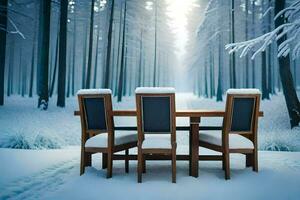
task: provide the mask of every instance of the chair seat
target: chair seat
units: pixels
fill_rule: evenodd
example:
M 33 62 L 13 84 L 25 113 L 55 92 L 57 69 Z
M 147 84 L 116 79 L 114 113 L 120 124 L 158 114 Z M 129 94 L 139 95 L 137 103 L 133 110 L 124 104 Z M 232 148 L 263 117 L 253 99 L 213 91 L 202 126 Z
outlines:
M 171 139 L 169 134 L 167 135 L 161 135 L 147 134 L 149 135 L 145 135 L 145 138 L 142 144 L 142 149 L 170 149 L 172 148 L 171 143 Z
M 229 134 L 229 149 L 254 149 L 254 145 L 253 145 L 252 141 L 238 134 Z M 200 132 L 199 135 L 199 141 L 200 141 L 212 144 L 219 146 L 222 146 L 222 132 L 220 131 L 213 131 L 209 132 Z
M 129 143 L 133 142 L 137 142 L 137 139 L 138 137 L 136 132 L 135 132 L 116 131 L 115 132 L 115 139 L 114 144 L 115 146 Z M 105 148 L 107 148 L 107 144 L 108 140 L 107 135 L 108 137 L 108 133 L 102 133 L 88 139 L 85 144 L 85 147 Z

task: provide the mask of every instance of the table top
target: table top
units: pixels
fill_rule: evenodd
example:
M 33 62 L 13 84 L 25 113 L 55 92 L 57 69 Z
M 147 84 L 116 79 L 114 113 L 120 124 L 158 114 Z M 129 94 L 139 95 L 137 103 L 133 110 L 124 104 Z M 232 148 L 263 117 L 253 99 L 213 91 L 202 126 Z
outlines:
M 225 111 L 223 110 L 216 110 L 198 109 L 187 109 L 185 110 L 176 110 L 176 117 L 223 117 L 225 113 Z M 136 110 L 130 109 L 132 110 L 114 110 L 113 112 L 113 116 L 136 116 Z M 74 115 L 80 115 L 80 111 L 74 111 Z M 260 118 L 261 117 L 265 115 L 264 114 L 261 110 L 259 113 Z

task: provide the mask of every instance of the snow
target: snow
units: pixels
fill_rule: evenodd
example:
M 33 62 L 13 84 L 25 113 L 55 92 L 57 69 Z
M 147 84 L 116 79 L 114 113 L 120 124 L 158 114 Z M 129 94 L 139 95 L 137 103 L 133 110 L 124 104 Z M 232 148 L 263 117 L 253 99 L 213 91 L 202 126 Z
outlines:
M 115 145 L 119 145 L 123 144 L 137 141 L 137 136 L 136 132 L 132 131 L 126 131 L 119 132 L 121 131 L 115 131 L 115 135 L 114 133 L 115 139 L 114 143 Z M 88 139 L 85 144 L 85 147 L 96 147 L 103 148 L 107 147 L 108 142 L 107 133 L 102 133 Z
M 229 148 L 231 149 L 248 148 L 253 149 L 254 147 L 252 141 L 245 137 L 237 134 L 229 134 Z M 222 146 L 222 132 L 220 131 L 210 131 L 208 132 L 200 132 L 199 136 L 199 140 L 202 141 L 217 145 Z
M 41 196 L 46 192 L 55 191 L 59 187 L 67 180 L 78 175 L 80 152 L 78 146 L 77 148 L 73 148 L 54 150 L 31 150 L 9 149 L 0 148 L 0 158 L 1 162 L 0 169 L 0 199 L 43 199 Z
M 245 88 L 242 88 L 238 89 L 228 89 L 226 93 L 229 94 L 261 94 L 260 90 L 258 89 L 252 88 L 254 89 L 250 88 L 252 89 Z
M 188 176 L 188 162 L 184 161 L 177 161 L 177 184 L 171 183 L 171 161 L 146 161 L 147 173 L 143 175 L 143 183 L 137 184 L 136 165 L 138 164 L 134 161 L 130 161 L 130 173 L 126 174 L 124 168 L 124 161 L 114 161 L 113 172 L 113 177 L 110 179 L 106 179 L 106 170 L 101 170 L 101 154 L 93 154 L 92 167 L 87 167 L 85 173 L 79 177 L 79 162 L 80 154 L 79 147 L 76 149 L 48 150 L 30 150 L 0 149 L 0 153 L 1 163 L 0 178 L 1 176 L 0 193 L 0 199 L 41 199 L 45 200 L 56 199 L 172 199 L 246 199 L 270 199 L 274 200 L 289 199 L 293 200 L 299 199 L 300 192 L 299 188 L 300 180 L 300 152 L 273 152 L 259 151 L 259 173 L 253 172 L 251 168 L 245 168 L 245 159 L 243 155 L 235 154 L 231 155 L 231 179 L 226 182 L 220 161 L 199 161 L 199 177 L 196 178 Z M 188 146 L 180 146 L 178 152 L 188 151 Z M 213 153 L 205 149 L 200 148 L 200 154 Z M 11 179 L 13 172 L 18 173 Z
M 66 103 L 67 107 L 62 109 L 55 106 L 55 97 L 50 100 L 48 110 L 43 111 L 36 108 L 36 102 L 29 98 L 23 98 L 16 96 L 12 96 L 6 99 L 6 105 L 0 109 L 0 145 L 0 199 L 131 199 L 259 199 L 299 199 L 300 193 L 299 187 L 300 181 L 300 152 L 259 151 L 259 173 L 254 172 L 249 168 L 245 168 L 245 156 L 237 154 L 231 155 L 231 179 L 226 182 L 220 161 L 199 161 L 199 178 L 188 177 L 188 161 L 177 161 L 177 184 L 171 184 L 171 161 L 147 161 L 147 173 L 143 175 L 143 184 L 138 184 L 136 180 L 136 161 L 130 161 L 130 173 L 126 174 L 124 168 L 124 161 L 114 161 L 113 178 L 106 180 L 106 170 L 101 170 L 101 154 L 93 155 L 92 167 L 87 167 L 84 175 L 79 176 L 80 149 L 80 118 L 73 115 L 74 110 L 78 109 L 77 97 L 68 98 Z M 265 100 L 261 102 L 261 108 L 265 116 L 259 119 L 258 141 L 260 150 L 277 150 L 300 151 L 299 127 L 291 130 L 283 94 L 279 93 L 278 95 L 271 96 L 271 100 Z M 200 98 L 188 93 L 176 93 L 176 109 L 211 109 L 224 110 L 226 102 L 217 102 L 213 99 Z M 184 131 L 177 131 L 177 154 L 188 154 L 188 133 Z M 117 103 L 115 98 L 113 105 L 114 109 L 135 109 L 134 97 L 125 97 L 121 103 Z M 136 125 L 136 117 L 115 117 L 115 126 Z M 222 125 L 222 118 L 203 118 L 200 125 Z M 189 123 L 187 118 L 176 118 L 177 124 L 181 126 Z M 200 155 L 217 153 L 200 147 Z M 29 149 L 11 149 L 2 147 L 21 148 L 25 147 Z M 136 147 L 129 152 L 136 153 Z
M 240 50 L 242 51 L 240 57 L 246 56 L 249 52 L 251 54 L 252 51 L 255 51 L 252 54 L 251 59 L 253 59 L 263 51 L 265 51 L 268 46 L 273 42 L 278 41 L 287 35 L 290 35 L 290 38 L 284 40 L 278 47 L 277 53 L 277 57 L 286 56 L 291 52 L 292 58 L 293 60 L 300 56 L 300 51 L 299 34 L 300 30 L 299 28 L 300 22 L 299 18 L 300 4 L 298 0 L 293 3 L 277 13 L 273 20 L 275 20 L 283 16 L 287 19 L 285 23 L 279 26 L 273 30 L 258 37 L 251 39 L 247 41 L 233 43 L 225 45 L 225 49 L 229 50 L 229 53 L 237 52 Z
M 152 134 L 145 134 L 145 139 L 142 144 L 142 148 L 144 149 L 153 148 L 163 148 L 170 149 L 172 148 L 171 143 L 171 138 L 170 134 L 158 134 L 160 135 Z
M 78 89 L 77 95 L 93 94 L 112 94 L 112 91 L 109 89 L 80 89 L 79 91 Z
M 74 110 L 78 110 L 78 101 L 76 97 L 66 98 L 66 107 L 62 108 L 56 107 L 56 96 L 50 99 L 48 110 L 44 111 L 39 110 L 36 106 L 37 102 L 30 98 L 24 98 L 17 96 L 11 96 L 6 99 L 6 105 L 0 109 L 0 147 L 13 148 L 41 149 L 58 148 L 62 148 L 72 145 L 80 145 L 81 130 L 79 117 L 73 115 Z M 258 142 L 260 150 L 300 151 L 300 146 L 299 127 L 290 130 L 289 118 L 286 107 L 284 97 L 281 92 L 280 94 L 271 96 L 271 100 L 265 100 L 261 102 L 260 108 L 264 113 L 264 117 L 259 118 Z M 214 99 L 199 98 L 189 93 L 176 93 L 176 109 L 208 109 L 225 110 L 225 102 L 218 102 Z M 123 102 L 119 103 L 113 98 L 113 109 L 135 109 L 135 97 L 124 97 Z M 136 126 L 136 117 L 115 117 L 115 126 Z M 205 125 L 222 126 L 222 118 L 201 118 L 201 125 Z M 177 131 L 177 142 L 181 142 L 184 146 L 188 144 L 188 134 L 183 131 Z M 189 118 L 176 118 L 177 125 L 184 126 L 189 124 Z
M 77 98 L 67 99 L 65 108 L 56 107 L 56 97 L 50 99 L 48 109 L 46 110 L 41 110 L 37 108 L 37 98 L 22 98 L 18 96 L 12 96 L 7 98 L 5 106 L 1 107 L 0 112 L 0 147 L 15 148 L 40 149 L 47 148 L 60 148 L 69 145 L 79 145 L 81 134 L 80 121 L 79 117 L 74 117 L 73 112 L 78 109 Z
M 171 93 L 175 93 L 175 88 L 169 87 L 138 87 L 137 89 L 136 87 L 135 93 L 138 94 L 153 94 L 151 93 L 158 94 Z

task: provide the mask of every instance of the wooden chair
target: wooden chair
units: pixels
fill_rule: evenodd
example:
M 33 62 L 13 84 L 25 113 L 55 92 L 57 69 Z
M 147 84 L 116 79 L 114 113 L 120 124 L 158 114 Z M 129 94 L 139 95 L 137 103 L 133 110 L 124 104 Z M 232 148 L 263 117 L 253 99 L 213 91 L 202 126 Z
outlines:
M 253 171 L 258 171 L 257 134 L 258 120 L 260 100 L 260 91 L 257 89 L 229 89 L 227 92 L 227 98 L 226 102 L 225 115 L 223 121 L 223 125 L 222 132 L 218 131 L 206 132 L 199 132 L 199 146 L 214 150 L 222 153 L 222 166 L 225 171 L 225 179 L 230 179 L 230 153 L 241 153 L 246 155 L 246 167 L 252 166 Z
M 137 134 L 134 132 L 126 132 L 114 131 L 114 123 L 112 111 L 112 107 L 111 90 L 107 89 L 83 89 L 78 91 L 78 96 L 80 115 L 82 132 L 81 149 L 81 154 L 80 175 L 84 174 L 85 166 L 91 166 L 91 155 L 94 153 L 102 153 L 102 167 L 103 169 L 107 168 L 107 178 L 112 177 L 113 157 L 113 153 L 125 150 L 125 153 L 128 157 L 129 149 L 137 146 Z M 129 168 L 129 159 L 125 159 L 125 170 L 128 174 Z
M 135 92 L 136 94 L 137 125 L 138 133 L 138 183 L 142 182 L 142 172 L 145 172 L 145 156 L 148 154 L 156 154 L 171 155 L 172 159 L 172 182 L 175 183 L 176 181 L 176 127 L 175 104 L 175 88 L 137 88 Z

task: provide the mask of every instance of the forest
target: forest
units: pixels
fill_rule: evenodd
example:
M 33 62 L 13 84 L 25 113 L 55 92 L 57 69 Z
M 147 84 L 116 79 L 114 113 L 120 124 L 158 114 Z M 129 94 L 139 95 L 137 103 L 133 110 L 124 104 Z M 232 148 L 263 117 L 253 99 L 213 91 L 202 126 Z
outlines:
M 275 200 L 299 200 L 300 168 L 300 0 L 0 0 L 0 200 L 72 199 L 124 199 L 161 200 L 165 199 L 180 200 L 212 199 Z M 158 91 L 159 95 L 152 96 L 153 91 Z M 144 96 L 140 91 L 149 92 Z
M 291 0 L 192 0 L 188 8 L 179 7 L 170 14 L 172 0 L 44 0 L 0 0 L 0 105 L 5 105 L 5 99 L 12 95 L 33 98 L 39 108 L 47 110 L 50 98 L 55 98 L 57 107 L 65 107 L 66 99 L 75 95 L 77 90 L 83 88 L 110 88 L 119 103 L 124 96 L 132 96 L 137 86 L 174 86 L 180 92 L 191 92 L 200 97 L 216 99 L 216 101 L 223 101 L 225 92 L 228 88 L 259 88 L 262 92 L 262 99 L 269 99 L 278 93 L 284 94 L 291 127 L 298 126 L 300 121 L 300 104 L 297 94 L 300 84 L 299 56 L 300 52 L 299 34 L 300 30 L 299 16 L 300 2 Z M 181 28 L 185 30 L 186 38 L 180 38 L 180 33 L 174 31 L 174 18 L 181 9 L 185 9 L 184 18 L 187 22 Z

